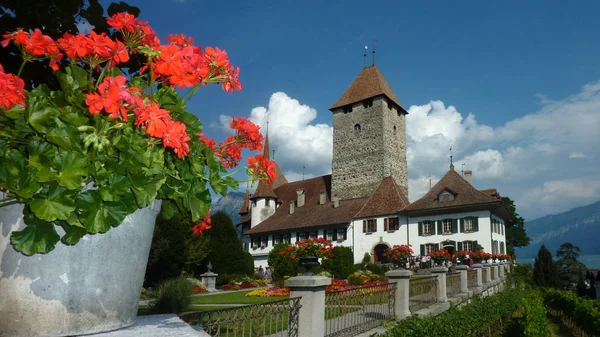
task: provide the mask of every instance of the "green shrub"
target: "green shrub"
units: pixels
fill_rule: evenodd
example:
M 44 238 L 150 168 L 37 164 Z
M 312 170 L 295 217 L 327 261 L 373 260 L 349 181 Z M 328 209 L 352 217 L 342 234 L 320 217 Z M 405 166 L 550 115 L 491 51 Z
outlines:
M 246 274 L 226 274 L 220 275 L 220 273 L 217 277 L 216 282 L 216 287 L 220 287 L 227 284 L 231 284 L 236 281 L 241 281 L 242 279 L 249 278 Z
M 371 263 L 371 255 L 369 253 L 365 253 L 362 260 L 362 263 L 365 264 Z
M 285 256 L 281 256 L 280 253 L 289 245 L 281 243 L 277 243 L 269 253 L 268 258 L 268 265 L 273 267 L 272 278 L 275 281 L 280 280 L 284 278 L 284 276 L 296 276 L 298 273 L 300 268 L 298 265 L 298 259 L 291 259 Z
M 486 297 L 474 297 L 471 303 L 460 307 L 453 307 L 438 316 L 425 316 L 413 315 L 404 320 L 396 322 L 394 326 L 383 335 L 389 337 L 451 336 L 480 336 L 490 331 L 498 322 L 506 320 L 517 308 L 520 304 L 524 291 L 517 289 L 512 289 Z
M 155 314 L 173 313 L 177 314 L 188 308 L 192 301 L 192 286 L 194 285 L 186 276 L 182 276 L 166 280 L 159 284 L 158 288 L 152 295 L 153 298 L 150 302 L 150 313 Z
M 528 337 L 545 337 L 549 336 L 548 323 L 546 317 L 546 310 L 544 306 L 544 300 L 539 290 L 535 289 L 531 290 L 522 298 L 521 311 L 523 317 L 521 321 L 523 336 Z
M 323 269 L 330 272 L 334 278 L 341 279 L 345 279 L 354 272 L 353 267 L 353 254 L 352 250 L 348 247 L 342 247 L 338 246 L 333 248 L 331 258 L 322 260 L 322 265 Z
M 388 270 L 389 272 L 389 267 L 386 265 L 380 264 L 368 263 L 366 267 L 367 270 L 371 271 L 371 272 L 380 276 L 383 278 L 385 277 L 385 274 Z

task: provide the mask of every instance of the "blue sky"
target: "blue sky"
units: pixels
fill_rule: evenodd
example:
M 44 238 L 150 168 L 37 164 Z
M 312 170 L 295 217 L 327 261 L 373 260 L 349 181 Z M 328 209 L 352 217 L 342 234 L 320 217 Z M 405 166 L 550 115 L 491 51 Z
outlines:
M 600 150 L 596 147 L 600 142 L 598 113 L 600 106 L 600 28 L 597 23 L 600 2 L 584 1 L 569 3 L 556 1 L 530 2 L 452 2 L 346 1 L 228 1 L 169 0 L 165 1 L 126 1 L 142 10 L 141 18 L 147 20 L 162 39 L 171 33 L 183 33 L 193 37 L 199 46 L 220 46 L 241 69 L 242 93 L 228 94 L 216 87 L 200 90 L 189 106 L 204 122 L 207 134 L 221 140 L 226 134 L 221 126 L 228 116 L 247 116 L 264 125 L 264 114 L 269 111 L 275 144 L 270 145 L 281 153 L 278 163 L 291 179 L 300 177 L 303 165 L 307 176 L 330 173 L 332 114 L 327 110 L 341 95 L 362 68 L 364 46 L 369 45 L 369 65 L 373 40 L 377 40 L 376 63 L 405 108 L 410 112 L 407 122 L 409 172 L 411 201 L 425 193 L 430 176 L 434 183 L 447 171 L 448 148 L 452 145 L 457 161 L 474 170 L 473 184 L 480 188 L 494 187 L 517 202 L 519 212 L 527 218 L 559 212 L 600 199 Z

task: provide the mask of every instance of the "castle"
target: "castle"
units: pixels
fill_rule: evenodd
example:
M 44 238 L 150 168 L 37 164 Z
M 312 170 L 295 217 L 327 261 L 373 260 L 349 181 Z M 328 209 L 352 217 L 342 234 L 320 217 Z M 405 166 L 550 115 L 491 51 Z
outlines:
M 268 254 L 275 244 L 283 242 L 293 243 L 304 238 L 323 237 L 335 245 L 350 247 L 353 251 L 355 263 L 361 262 L 366 252 L 370 254 L 374 262 L 387 262 L 383 252 L 394 245 L 411 244 L 416 254 L 424 255 L 433 250 L 445 248 L 452 253 L 457 250 L 471 250 L 479 244 L 488 253 L 506 253 L 505 225 L 509 225 L 510 213 L 503 205 L 495 189 L 478 190 L 471 183 L 472 171 L 465 171 L 465 179 L 451 167 L 445 175 L 421 198 L 410 204 L 408 197 L 408 172 L 406 156 L 406 117 L 407 113 L 377 67 L 373 65 L 363 69 L 337 102 L 330 107 L 333 117 L 333 149 L 332 174 L 289 183 L 280 169 L 276 167 L 277 178 L 271 183 L 260 182 L 252 195 L 248 191 L 239 213 L 245 247 L 254 257 L 255 266 L 266 266 Z M 269 158 L 269 142 L 267 134 L 264 146 L 264 156 Z

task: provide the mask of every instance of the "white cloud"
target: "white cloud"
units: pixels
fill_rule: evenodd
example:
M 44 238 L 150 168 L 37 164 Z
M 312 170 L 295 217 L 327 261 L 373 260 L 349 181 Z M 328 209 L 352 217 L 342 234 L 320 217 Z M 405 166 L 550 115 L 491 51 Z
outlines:
M 453 153 L 456 170 L 467 169 L 473 170 L 473 184 L 479 188 L 497 188 L 500 193 L 516 201 L 519 213 L 527 219 L 562 211 L 600 199 L 600 175 L 595 168 L 600 166 L 600 137 L 597 131 L 600 121 L 600 81 L 583 87 L 580 92 L 563 99 L 552 100 L 542 95 L 538 95 L 542 103 L 539 110 L 494 127 L 478 123 L 474 113 L 460 113 L 457 108 L 435 99 L 426 104 L 411 106 L 407 118 L 407 155 L 409 175 L 409 198 L 412 202 L 422 196 L 429 188 L 430 176 L 433 185 L 445 174 L 449 166 L 450 146 Z M 302 179 L 302 166 L 305 166 L 305 178 L 331 173 L 332 143 L 332 126 L 315 123 L 316 110 L 295 100 L 282 92 L 272 94 L 267 107 L 257 107 L 252 110 L 249 118 L 260 125 L 265 130 L 268 115 L 271 148 L 276 150 L 275 158 L 290 181 Z M 220 125 L 228 125 L 230 119 L 226 116 L 220 116 Z M 586 158 L 585 165 L 575 160 L 566 160 L 567 156 L 572 159 Z
M 257 107 L 251 110 L 249 119 L 261 126 L 261 131 L 266 135 L 267 121 L 269 121 L 268 130 L 271 150 L 275 150 L 275 159 L 284 172 L 297 172 L 293 174 L 289 178 L 286 174 L 288 181 L 296 180 L 291 178 L 301 179 L 302 166 L 304 166 L 305 177 L 321 175 L 331 173 L 332 143 L 332 126 L 325 124 L 313 123 L 317 115 L 317 111 L 309 106 L 301 104 L 298 100 L 291 98 L 283 92 L 277 92 L 271 96 L 267 107 Z M 221 125 L 228 125 L 228 116 L 221 115 L 220 120 Z
M 90 31 L 96 27 L 92 25 L 87 21 L 88 20 L 83 19 L 75 25 L 77 26 L 77 27 L 80 34 L 89 34 Z

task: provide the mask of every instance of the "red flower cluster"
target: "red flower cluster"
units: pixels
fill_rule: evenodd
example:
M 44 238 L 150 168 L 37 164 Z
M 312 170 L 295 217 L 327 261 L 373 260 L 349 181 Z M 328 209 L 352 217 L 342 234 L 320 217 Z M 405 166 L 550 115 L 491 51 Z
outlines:
M 459 250 L 455 252 L 452 257 L 455 261 L 458 257 L 458 259 L 462 260 L 467 258 L 468 255 L 470 259 L 471 257 L 471 252 L 464 250 Z
M 12 41 L 19 46 L 28 54 L 35 57 L 38 56 L 44 56 L 50 58 L 50 65 L 54 71 L 59 70 L 59 64 L 64 55 L 60 53 L 57 43 L 49 36 L 45 35 L 38 29 L 35 29 L 33 33 L 28 33 L 19 28 L 18 30 L 12 33 L 4 34 L 3 35 L 4 40 L 0 43 L 3 47 L 7 47 L 10 42 Z
M 426 255 L 430 256 L 432 259 L 437 260 L 449 260 L 451 256 L 449 252 L 445 249 L 441 248 L 443 249 L 441 249 L 434 251 L 431 252 Z
M 1 64 L 0 66 L 0 108 L 3 108 L 7 110 L 11 109 L 15 105 L 21 105 L 25 106 L 25 100 L 24 81 L 20 78 L 12 74 L 5 73 Z
M 127 48 L 121 41 L 113 40 L 104 33 L 98 34 L 91 30 L 89 37 L 83 34 L 75 35 L 65 33 L 62 38 L 58 38 L 58 45 L 65 53 L 69 57 L 73 59 L 80 58 L 87 58 L 90 64 L 96 65 L 105 61 L 109 61 L 108 66 L 114 66 L 118 64 L 128 62 L 130 58 Z
M 386 256 L 390 261 L 394 263 L 398 262 L 402 260 L 406 260 L 407 258 L 412 256 L 414 253 L 413 248 L 412 250 L 412 245 L 395 245 L 391 248 L 388 248 L 383 254 L 383 256 Z
M 254 157 L 249 157 L 247 161 L 250 170 L 254 175 L 258 176 L 261 181 L 270 182 L 274 180 L 276 176 L 275 167 L 275 162 L 272 161 L 266 158 L 262 155 L 257 155 Z
M 140 44 L 152 47 L 157 47 L 161 44 L 155 32 L 146 21 L 137 19 L 131 14 L 124 12 L 122 13 L 118 13 L 107 19 L 107 23 L 116 30 L 120 30 L 123 35 L 125 41 L 130 47 L 134 47 Z
M 211 223 L 210 212 L 210 208 L 209 210 L 199 224 L 193 226 L 192 229 L 193 233 L 197 236 L 202 235 L 204 231 L 212 228 Z

